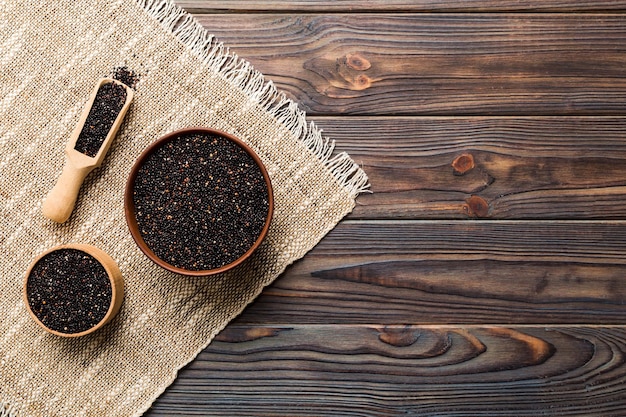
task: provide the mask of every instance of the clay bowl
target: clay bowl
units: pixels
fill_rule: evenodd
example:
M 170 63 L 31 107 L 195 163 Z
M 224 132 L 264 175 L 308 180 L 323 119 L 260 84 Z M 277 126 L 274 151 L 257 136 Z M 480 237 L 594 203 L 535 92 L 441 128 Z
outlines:
M 222 273 L 236 267 L 250 257 L 266 237 L 273 214 L 274 202 L 272 188 L 269 176 L 261 160 L 251 148 L 239 139 L 227 133 L 214 129 L 199 127 L 193 127 L 172 132 L 160 138 L 146 148 L 135 163 L 128 178 L 125 191 L 125 211 L 126 219 L 131 235 L 142 252 L 151 260 L 162 268 L 181 275 L 201 277 Z M 151 161 L 161 158 L 174 147 L 180 147 L 180 142 L 195 135 L 217 138 L 233 150 L 225 152 L 224 159 L 244 162 L 255 173 L 259 189 L 263 188 L 267 194 L 262 196 L 263 206 L 260 210 L 251 209 L 252 205 L 241 199 L 241 204 L 247 204 L 248 210 L 252 210 L 256 221 L 256 227 L 249 237 L 238 241 L 240 246 L 229 259 L 217 259 L 210 250 L 220 251 L 220 243 L 212 245 L 197 245 L 196 248 L 207 247 L 206 253 L 201 249 L 196 250 L 189 258 L 187 263 L 191 266 L 174 261 L 155 242 L 153 237 L 148 236 L 141 218 L 143 211 L 142 204 L 146 204 L 145 191 L 137 191 L 138 184 L 145 184 L 148 177 L 171 178 L 163 173 L 171 168 L 155 168 Z M 218 170 L 218 161 L 211 159 L 207 156 L 201 168 L 198 159 L 192 159 L 193 171 L 188 176 L 192 181 L 202 176 L 202 186 L 195 185 L 193 193 L 200 201 L 209 200 L 215 182 L 212 175 Z M 194 227 L 180 226 L 177 230 L 184 230 L 195 235 L 190 237 L 197 239 L 204 239 L 224 233 L 222 228 L 241 227 L 243 221 L 248 226 L 247 219 L 228 214 L 229 221 L 207 225 L 206 220 L 201 220 L 204 229 L 200 231 L 190 230 Z M 156 230 L 163 235 L 173 227 L 165 221 L 160 213 L 154 212 L 151 218 L 151 230 Z M 172 217 L 186 219 L 203 219 L 204 213 L 188 210 L 176 212 Z M 239 185 L 239 179 L 235 176 L 223 182 L 234 188 L 229 190 L 231 196 L 243 194 L 231 192 L 243 190 Z M 225 206 L 211 203 L 204 207 L 226 214 Z M 171 245 L 179 245 L 177 237 L 163 238 Z M 162 199 L 160 204 L 168 205 L 166 196 L 164 204 Z M 143 192 L 143 200 L 136 196 Z M 201 266 L 195 266 L 199 259 Z M 268 213 L 263 216 L 266 207 Z M 188 168 L 181 168 L 180 173 Z M 263 175 L 261 181 L 259 173 Z
M 87 244 L 69 244 L 55 247 L 48 250 L 36 257 L 27 269 L 24 282 L 23 297 L 25 305 L 29 314 L 37 324 L 50 333 L 65 337 L 80 337 L 95 332 L 113 319 L 118 312 L 122 304 L 124 296 L 124 286 L 121 272 L 115 261 L 105 252 L 98 248 Z M 108 306 L 104 304 L 106 312 L 100 321 L 80 331 L 66 332 L 60 329 L 54 329 L 47 326 L 33 310 L 29 296 L 34 293 L 33 284 L 36 280 L 32 276 L 33 270 L 40 261 L 44 265 L 49 264 L 54 256 L 67 249 L 80 251 L 92 256 L 104 268 L 111 287 L 111 295 L 110 300 L 106 299 Z M 80 283 L 76 280 L 72 291 L 66 291 L 62 294 L 70 294 L 65 300 L 78 300 L 80 294 L 87 292 L 86 284 Z M 72 320 L 76 321 L 85 316 L 83 312 L 73 316 Z M 50 308 L 57 311 L 58 307 Z

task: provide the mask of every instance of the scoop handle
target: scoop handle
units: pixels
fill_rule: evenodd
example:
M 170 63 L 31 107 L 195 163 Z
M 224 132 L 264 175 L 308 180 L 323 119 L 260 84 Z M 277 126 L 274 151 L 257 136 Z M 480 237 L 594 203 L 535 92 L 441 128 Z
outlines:
M 74 208 L 80 188 L 85 178 L 94 167 L 87 167 L 77 168 L 69 161 L 66 162 L 61 175 L 58 179 L 56 184 L 50 191 L 42 205 L 42 212 L 44 216 L 58 223 L 63 223 L 69 218 Z

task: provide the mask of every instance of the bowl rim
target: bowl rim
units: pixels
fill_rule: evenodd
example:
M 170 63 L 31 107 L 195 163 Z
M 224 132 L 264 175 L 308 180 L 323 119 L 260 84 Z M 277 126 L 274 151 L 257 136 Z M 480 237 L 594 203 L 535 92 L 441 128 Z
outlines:
M 194 126 L 173 131 L 162 136 L 147 146 L 136 160 L 127 179 L 124 197 L 124 204 L 126 221 L 132 237 L 139 248 L 152 262 L 169 271 L 182 275 L 198 277 L 216 275 L 232 269 L 248 259 L 261 244 L 269 230 L 273 215 L 274 207 L 274 200 L 272 184 L 266 168 L 260 158 L 252 148 L 240 139 L 229 133 L 216 129 L 198 126 Z M 180 137 L 197 133 L 220 136 L 233 142 L 239 146 L 250 155 L 260 170 L 264 178 L 268 195 L 268 211 L 263 229 L 251 247 L 241 256 L 232 262 L 217 268 L 206 270 L 189 270 L 172 265 L 157 256 L 147 244 L 141 235 L 135 214 L 135 208 L 133 196 L 134 186 L 140 168 L 149 156 L 164 144 Z
M 121 272 L 116 262 L 110 255 L 99 248 L 90 244 L 76 243 L 69 243 L 55 246 L 44 251 L 33 259 L 26 271 L 23 284 L 23 300 L 28 313 L 37 324 L 48 332 L 55 335 L 69 338 L 80 337 L 94 332 L 102 327 L 109 322 L 116 316 L 120 309 L 124 298 L 124 284 Z M 38 262 L 51 253 L 57 251 L 65 249 L 72 249 L 81 251 L 93 257 L 104 267 L 111 286 L 111 298 L 109 307 L 104 317 L 97 324 L 82 332 L 70 333 L 66 333 L 49 328 L 40 320 L 31 308 L 28 296 L 28 281 L 32 270 Z

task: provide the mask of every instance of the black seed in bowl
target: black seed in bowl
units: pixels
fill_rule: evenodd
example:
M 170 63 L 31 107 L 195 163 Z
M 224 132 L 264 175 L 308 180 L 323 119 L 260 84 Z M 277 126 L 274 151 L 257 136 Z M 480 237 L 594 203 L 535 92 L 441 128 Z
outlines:
M 33 266 L 28 277 L 26 291 L 29 307 L 35 315 L 47 328 L 62 333 L 71 334 L 83 332 L 97 325 L 105 316 L 111 304 L 112 294 L 111 284 L 107 273 L 103 265 L 92 256 L 80 250 L 68 248 L 63 248 L 51 252 L 45 255 Z
M 253 246 L 265 226 L 269 209 L 268 189 L 262 171 L 250 154 L 235 142 L 222 136 L 208 133 L 187 133 L 165 142 L 149 154 L 137 171 L 133 187 L 133 200 L 137 225 L 142 238 L 155 255 L 172 266 L 191 271 L 202 271 L 220 268 L 237 260 Z

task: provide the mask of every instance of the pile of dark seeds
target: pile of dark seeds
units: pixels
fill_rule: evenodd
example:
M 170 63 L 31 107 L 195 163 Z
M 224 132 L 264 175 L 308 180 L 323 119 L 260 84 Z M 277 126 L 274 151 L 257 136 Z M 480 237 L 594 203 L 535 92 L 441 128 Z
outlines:
M 134 89 L 139 81 L 139 74 L 125 66 L 121 66 L 113 69 L 110 75 L 110 77 L 117 80 L 130 87 Z
M 48 328 L 63 333 L 71 334 L 83 332 L 97 325 L 105 316 L 110 306 L 112 295 L 112 289 L 106 270 L 94 257 L 80 250 L 66 248 L 51 252 L 39 260 L 32 269 L 28 278 L 26 291 L 30 308 L 40 321 Z
M 95 157 L 125 103 L 127 94 L 124 86 L 111 82 L 101 86 L 98 90 L 92 106 L 77 140 L 74 149 L 90 157 Z
M 248 251 L 258 238 L 265 224 L 269 209 L 268 190 L 261 170 L 249 154 L 237 144 L 223 137 L 204 134 L 189 134 L 170 140 L 150 155 L 139 169 L 134 185 L 134 202 L 138 226 L 144 241 L 159 258 L 176 267 L 194 271 L 215 269 L 231 263 Z

